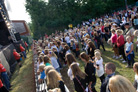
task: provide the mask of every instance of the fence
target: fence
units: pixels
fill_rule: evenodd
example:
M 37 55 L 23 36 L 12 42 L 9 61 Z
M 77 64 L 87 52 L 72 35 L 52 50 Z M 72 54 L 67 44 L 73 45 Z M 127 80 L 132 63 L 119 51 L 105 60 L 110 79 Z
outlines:
M 41 75 L 37 75 L 37 55 L 35 55 L 33 56 L 34 66 L 34 72 L 35 80 L 36 88 L 36 92 L 48 92 L 47 89 L 46 81 L 44 80 L 40 83 L 39 84 L 38 80 L 40 76 Z

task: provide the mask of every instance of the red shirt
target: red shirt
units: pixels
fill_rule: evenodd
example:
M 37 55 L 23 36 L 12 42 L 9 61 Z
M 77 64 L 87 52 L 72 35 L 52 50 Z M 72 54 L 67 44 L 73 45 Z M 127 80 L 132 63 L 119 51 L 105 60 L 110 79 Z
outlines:
M 120 47 L 125 44 L 124 38 L 123 35 L 120 35 L 117 39 L 117 46 Z
M 102 26 L 101 29 L 102 32 L 104 32 L 104 26 Z
M 16 60 L 19 60 L 20 58 L 20 54 L 16 52 L 13 52 L 13 54 Z
M 26 50 L 21 46 L 20 45 L 20 51 L 22 52 Z
M 2 72 L 6 72 L 6 70 L 2 64 L 0 64 L 0 74 Z
M 117 41 L 117 35 L 116 34 L 112 34 L 111 41 L 112 43 L 116 43 Z
M 25 46 L 28 47 L 28 45 L 25 41 Z
M 0 88 L 4 87 L 3 86 L 3 84 L 0 78 Z

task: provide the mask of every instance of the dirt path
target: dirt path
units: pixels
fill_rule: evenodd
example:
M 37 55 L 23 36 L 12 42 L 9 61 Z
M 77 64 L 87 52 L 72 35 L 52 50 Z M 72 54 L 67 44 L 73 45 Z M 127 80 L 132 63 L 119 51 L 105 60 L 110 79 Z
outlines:
M 67 66 L 65 67 L 61 70 L 61 74 L 66 85 L 70 91 L 70 92 L 74 92 L 74 86 L 73 81 L 71 81 L 67 74 L 67 68 L 68 70 Z

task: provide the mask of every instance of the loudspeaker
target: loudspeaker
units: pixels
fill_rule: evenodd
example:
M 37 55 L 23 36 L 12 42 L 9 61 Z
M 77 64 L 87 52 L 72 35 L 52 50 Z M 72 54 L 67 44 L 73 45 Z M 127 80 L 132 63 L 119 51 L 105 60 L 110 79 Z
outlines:
M 21 39 L 19 32 L 14 34 L 16 38 L 17 41 L 20 41 Z

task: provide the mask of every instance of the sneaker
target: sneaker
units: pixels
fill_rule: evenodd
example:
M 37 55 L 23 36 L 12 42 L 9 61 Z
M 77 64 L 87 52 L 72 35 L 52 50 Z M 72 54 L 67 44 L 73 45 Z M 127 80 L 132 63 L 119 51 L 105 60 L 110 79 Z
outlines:
M 125 59 L 122 59 L 124 58 L 120 59 L 122 61 Z
M 113 57 L 114 58 L 116 58 L 115 54 Z
M 126 68 L 131 68 L 131 66 L 127 65 Z
M 117 55 L 115 59 L 118 59 L 119 57 Z
M 122 60 L 122 63 L 126 63 L 125 59 L 123 62 Z
M 123 57 L 121 56 L 123 55 L 119 55 L 119 58 Z

